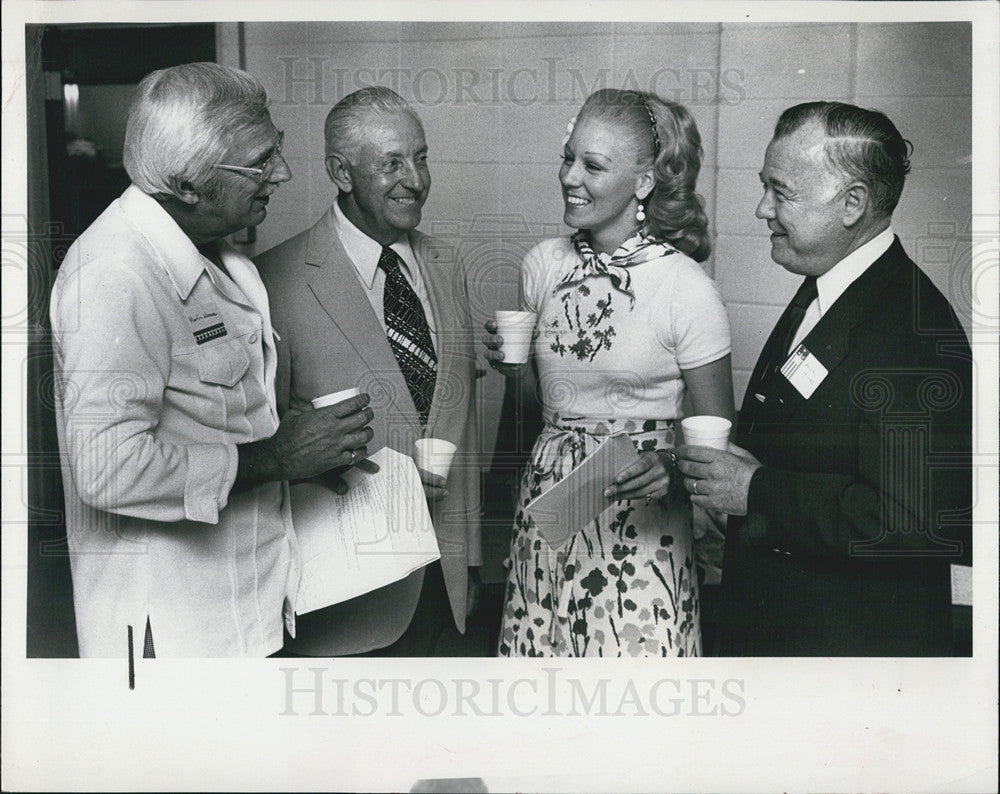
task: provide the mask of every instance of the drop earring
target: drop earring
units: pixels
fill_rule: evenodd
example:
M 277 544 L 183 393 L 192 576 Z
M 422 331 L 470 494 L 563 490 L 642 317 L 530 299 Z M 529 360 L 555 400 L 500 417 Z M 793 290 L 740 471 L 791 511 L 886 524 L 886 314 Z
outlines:
M 636 221 L 641 224 L 646 220 L 646 216 L 643 203 L 640 201 L 638 204 L 636 212 Z

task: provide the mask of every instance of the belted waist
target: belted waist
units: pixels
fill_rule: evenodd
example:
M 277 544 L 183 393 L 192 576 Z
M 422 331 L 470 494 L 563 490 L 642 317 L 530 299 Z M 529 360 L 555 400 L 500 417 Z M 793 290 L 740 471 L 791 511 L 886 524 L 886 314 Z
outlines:
M 572 432 L 583 433 L 594 436 L 608 436 L 625 431 L 631 435 L 669 430 L 673 429 L 676 420 L 670 419 L 623 418 L 573 416 L 563 416 L 545 411 L 543 417 L 545 425 L 542 432 Z

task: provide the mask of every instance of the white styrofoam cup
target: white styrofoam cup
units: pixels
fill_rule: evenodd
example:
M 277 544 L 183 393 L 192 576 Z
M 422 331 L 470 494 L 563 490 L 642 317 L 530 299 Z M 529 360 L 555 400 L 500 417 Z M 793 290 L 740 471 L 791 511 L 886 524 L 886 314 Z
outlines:
M 497 332 L 503 339 L 501 350 L 504 355 L 503 363 L 510 364 L 526 363 L 531 348 L 532 338 L 536 320 L 536 313 L 523 311 L 507 311 L 497 310 L 495 314 Z
M 423 438 L 415 441 L 415 454 L 414 459 L 418 469 L 447 478 L 453 456 L 457 447 L 451 442 L 443 439 L 433 438 Z
M 682 431 L 685 443 L 691 445 L 709 447 L 723 451 L 727 450 L 732 423 L 727 419 L 720 417 L 708 415 L 700 415 L 684 418 L 681 423 Z

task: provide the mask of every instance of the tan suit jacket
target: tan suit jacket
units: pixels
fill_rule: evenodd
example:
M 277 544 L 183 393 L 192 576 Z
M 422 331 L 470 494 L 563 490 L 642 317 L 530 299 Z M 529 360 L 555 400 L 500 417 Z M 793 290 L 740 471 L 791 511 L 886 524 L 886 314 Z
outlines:
M 354 386 L 371 395 L 374 437 L 368 448 L 371 453 L 385 446 L 412 456 L 414 441 L 422 436 L 418 415 L 395 357 L 337 233 L 332 207 L 315 226 L 257 257 L 255 261 L 268 290 L 273 325 L 279 338 L 277 386 L 279 410 L 306 409 L 314 398 Z M 464 632 L 468 565 L 479 563 L 479 457 L 475 402 L 475 355 L 465 269 L 453 248 L 413 230 L 408 236 L 427 290 L 437 334 L 438 373 L 426 435 L 452 441 L 458 448 L 447 481 L 448 496 L 431 506 L 449 600 L 457 627 Z M 343 655 L 361 653 L 388 646 L 402 635 L 414 614 L 424 576 L 421 569 L 403 580 L 360 597 L 300 617 L 292 651 L 313 655 Z M 295 485 L 292 489 L 293 525 L 295 517 Z

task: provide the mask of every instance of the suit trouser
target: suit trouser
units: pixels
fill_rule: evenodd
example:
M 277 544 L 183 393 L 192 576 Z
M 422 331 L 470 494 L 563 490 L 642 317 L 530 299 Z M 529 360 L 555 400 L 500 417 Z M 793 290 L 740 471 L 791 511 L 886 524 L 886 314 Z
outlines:
M 408 627 L 400 638 L 387 647 L 364 653 L 351 655 L 361 657 L 429 657 L 438 655 L 438 648 L 442 643 L 442 639 L 460 636 L 454 622 L 440 563 L 436 560 L 425 568 L 421 592 L 415 612 Z M 289 652 L 284 649 L 270 655 L 275 658 L 302 658 L 302 654 Z
M 451 633 L 457 636 L 458 632 L 453 619 L 440 561 L 434 561 L 425 568 L 421 592 L 414 615 L 407 629 L 399 639 L 387 647 L 358 655 L 366 657 L 430 657 L 438 655 L 438 647 L 443 639 Z

